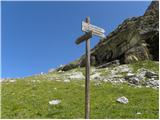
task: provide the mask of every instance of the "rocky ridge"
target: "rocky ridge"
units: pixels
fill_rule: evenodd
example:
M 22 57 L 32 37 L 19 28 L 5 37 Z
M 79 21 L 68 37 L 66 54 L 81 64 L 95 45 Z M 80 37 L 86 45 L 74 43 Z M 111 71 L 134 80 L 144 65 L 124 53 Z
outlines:
M 159 1 L 152 1 L 150 5 L 146 11 L 143 16 L 137 17 L 128 18 L 112 32 L 107 36 L 106 35 L 106 39 L 101 39 L 99 43 L 91 50 L 91 65 L 94 66 L 100 66 L 109 62 L 117 59 L 122 63 L 132 63 L 137 61 L 146 60 L 159 60 L 159 52 L 158 54 L 159 48 Z M 84 54 L 81 58 L 68 64 L 58 68 L 57 70 L 62 70 L 64 71 L 72 69 L 80 66 L 81 67 L 85 66 L 85 56 Z

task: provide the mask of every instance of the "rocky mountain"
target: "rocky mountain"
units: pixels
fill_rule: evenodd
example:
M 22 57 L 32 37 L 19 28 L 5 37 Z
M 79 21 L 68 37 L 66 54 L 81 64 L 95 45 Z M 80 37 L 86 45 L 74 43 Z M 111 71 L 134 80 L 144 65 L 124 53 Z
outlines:
M 114 60 L 119 60 L 121 64 L 122 63 L 132 63 L 137 61 L 146 60 L 159 60 L 159 1 L 152 1 L 150 5 L 146 11 L 145 12 L 143 16 L 129 18 L 123 21 L 123 23 L 119 25 L 116 29 L 107 36 L 106 35 L 106 39 L 101 39 L 97 45 L 91 50 L 91 65 L 94 66 L 99 66 L 105 64 Z M 67 70 L 78 67 L 78 66 L 82 67 L 85 66 L 85 55 L 84 55 L 77 60 L 59 68 L 57 69 L 60 70 Z

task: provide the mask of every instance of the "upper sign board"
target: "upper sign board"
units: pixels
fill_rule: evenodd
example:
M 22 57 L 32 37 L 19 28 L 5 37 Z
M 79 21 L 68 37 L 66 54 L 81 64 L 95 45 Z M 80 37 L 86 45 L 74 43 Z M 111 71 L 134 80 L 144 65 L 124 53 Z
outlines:
M 105 33 L 105 30 L 99 27 L 95 26 L 91 24 L 85 23 L 87 22 L 82 21 L 82 31 L 85 32 L 92 32 L 92 34 L 96 35 L 102 38 L 105 38 L 104 31 Z

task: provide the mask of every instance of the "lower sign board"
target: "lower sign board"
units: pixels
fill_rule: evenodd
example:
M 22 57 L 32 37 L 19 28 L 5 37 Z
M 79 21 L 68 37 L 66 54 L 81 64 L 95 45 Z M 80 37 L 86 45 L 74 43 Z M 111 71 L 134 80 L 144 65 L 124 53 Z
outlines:
M 84 41 L 87 40 L 92 37 L 92 32 L 89 32 L 81 36 L 77 39 L 75 43 L 78 44 L 79 44 Z

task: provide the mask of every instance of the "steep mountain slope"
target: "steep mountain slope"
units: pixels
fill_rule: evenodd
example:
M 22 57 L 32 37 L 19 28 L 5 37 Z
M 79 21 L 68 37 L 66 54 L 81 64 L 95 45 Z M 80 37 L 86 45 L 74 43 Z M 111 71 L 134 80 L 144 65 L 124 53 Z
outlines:
M 91 51 L 91 65 L 96 66 L 98 66 L 114 60 L 116 59 L 120 60 L 120 63 L 131 63 L 136 61 L 145 60 L 158 60 L 159 58 L 159 7 L 159 2 L 157 1 L 152 1 L 150 5 L 146 11 L 143 16 L 137 17 L 128 18 L 112 32 L 105 38 L 107 39 L 100 40 L 100 41 Z M 58 70 L 68 70 L 79 66 L 81 67 L 85 66 L 85 56 L 84 54 L 81 58 L 62 67 L 58 68 Z

